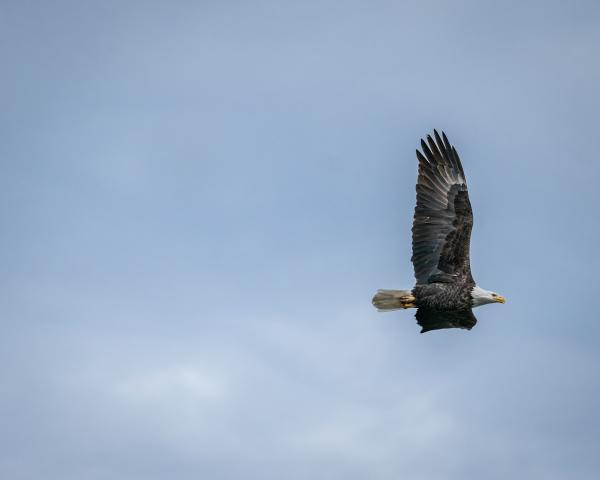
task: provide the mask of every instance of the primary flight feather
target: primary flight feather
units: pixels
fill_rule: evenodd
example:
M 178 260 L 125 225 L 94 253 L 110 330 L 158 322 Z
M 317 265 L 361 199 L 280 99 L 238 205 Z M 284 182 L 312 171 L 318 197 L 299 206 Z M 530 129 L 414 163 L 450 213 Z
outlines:
M 456 149 L 451 145 L 443 131 L 441 137 L 434 129 L 434 138 L 427 136 L 427 142 L 421 140 L 422 153 L 418 149 L 416 153 L 419 164 L 418 177 L 416 188 L 417 197 L 412 230 L 412 260 L 416 282 L 413 290 L 379 290 L 371 302 L 380 311 L 385 311 L 410 308 L 417 308 L 416 317 L 422 333 L 432 330 L 447 328 L 461 328 L 470 329 L 477 323 L 472 308 L 488 303 L 505 303 L 505 297 L 478 287 L 471 274 L 469 251 L 473 218 L 464 171 Z

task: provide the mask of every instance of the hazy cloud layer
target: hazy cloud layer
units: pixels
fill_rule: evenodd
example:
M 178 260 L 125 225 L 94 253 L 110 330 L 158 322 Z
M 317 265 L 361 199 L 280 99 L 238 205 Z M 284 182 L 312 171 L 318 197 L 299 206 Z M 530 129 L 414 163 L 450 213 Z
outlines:
M 595 478 L 600 467 L 597 406 L 600 400 L 597 299 L 599 174 L 597 147 L 599 8 L 595 2 L 270 2 L 64 2 L 6 2 L 0 9 L 0 51 L 4 59 L 0 113 L 1 317 L 0 476 L 13 479 L 352 479 Z M 410 312 L 377 314 L 369 304 L 374 289 L 411 287 L 410 236 L 418 139 L 435 128 L 444 129 L 463 157 L 475 213 L 472 253 L 474 276 L 482 286 L 506 294 L 508 304 L 478 309 L 478 326 L 470 332 L 446 331 L 420 335 Z

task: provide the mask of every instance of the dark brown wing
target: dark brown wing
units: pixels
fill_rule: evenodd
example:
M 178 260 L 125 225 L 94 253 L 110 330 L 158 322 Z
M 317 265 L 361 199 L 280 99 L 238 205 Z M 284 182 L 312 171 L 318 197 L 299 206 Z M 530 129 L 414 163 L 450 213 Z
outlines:
M 431 136 L 427 136 L 427 143 L 421 141 L 423 153 L 416 151 L 419 162 L 419 171 L 416 189 L 417 199 L 413 223 L 413 253 L 412 257 L 417 285 L 438 282 L 474 282 L 470 270 L 469 249 L 473 218 L 463 169 L 458 154 L 442 131 L 442 138 L 434 131 L 435 141 Z
M 415 315 L 417 322 L 422 328 L 421 334 L 432 330 L 454 328 L 460 328 L 469 330 L 475 326 L 477 320 L 471 309 L 448 311 L 440 311 L 424 308 L 419 308 Z

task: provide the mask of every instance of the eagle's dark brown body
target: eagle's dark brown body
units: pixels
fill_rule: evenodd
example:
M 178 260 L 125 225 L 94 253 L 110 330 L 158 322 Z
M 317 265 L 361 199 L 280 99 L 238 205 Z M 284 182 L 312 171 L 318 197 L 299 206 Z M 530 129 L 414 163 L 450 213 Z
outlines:
M 421 285 L 417 285 L 413 288 L 412 293 L 416 299 L 415 303 L 418 309 L 416 315 L 417 320 L 422 329 L 422 333 L 432 330 L 444 328 L 463 328 L 470 329 L 475 325 L 476 319 L 472 312 L 472 302 L 471 293 L 475 283 L 437 283 Z
M 466 307 L 471 309 L 471 294 L 474 284 L 434 283 L 435 284 L 417 285 L 413 288 L 412 292 L 416 299 L 415 303 L 418 308 L 425 308 L 433 310 L 446 311 L 463 309 Z

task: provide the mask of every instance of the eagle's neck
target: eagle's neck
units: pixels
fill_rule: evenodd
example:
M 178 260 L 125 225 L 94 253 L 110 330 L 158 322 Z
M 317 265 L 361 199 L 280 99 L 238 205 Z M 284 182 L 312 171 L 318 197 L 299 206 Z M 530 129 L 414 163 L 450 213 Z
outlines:
M 494 303 L 495 299 L 491 296 L 493 292 L 488 291 L 477 286 L 474 286 L 471 292 L 471 295 L 473 307 L 475 307 L 490 303 Z

